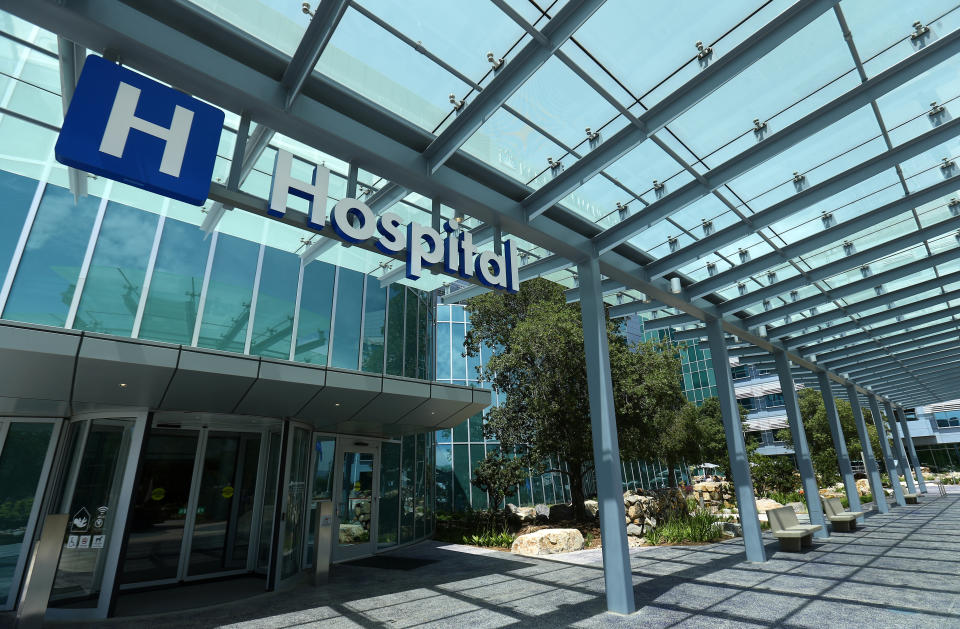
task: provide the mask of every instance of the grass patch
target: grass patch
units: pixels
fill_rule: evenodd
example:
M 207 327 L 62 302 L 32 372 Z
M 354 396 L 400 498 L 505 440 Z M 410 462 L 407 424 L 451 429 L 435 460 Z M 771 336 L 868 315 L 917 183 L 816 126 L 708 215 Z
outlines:
M 872 494 L 868 493 L 860 497 L 860 502 L 863 503 L 873 502 L 873 498 Z M 848 508 L 850 507 L 849 503 L 849 499 L 845 496 L 840 499 L 844 508 Z
M 469 535 L 464 535 L 461 541 L 464 544 L 485 547 L 510 547 L 514 541 L 515 537 L 511 532 L 505 531 L 494 532 L 490 531 L 485 533 Z

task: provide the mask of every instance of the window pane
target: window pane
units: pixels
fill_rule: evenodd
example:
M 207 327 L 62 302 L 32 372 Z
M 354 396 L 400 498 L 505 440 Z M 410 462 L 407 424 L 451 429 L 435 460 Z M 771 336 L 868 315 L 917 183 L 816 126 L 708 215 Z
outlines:
M 415 464 L 416 458 L 416 452 L 415 435 L 410 435 L 402 438 L 401 504 L 401 542 L 406 542 L 415 538 L 415 478 L 416 468 Z
M 299 255 L 266 246 L 264 253 L 250 353 L 275 358 L 288 359 L 290 354 L 290 345 L 300 264 Z
M 486 509 L 488 505 L 488 499 L 487 495 L 471 483 L 472 499 L 473 508 L 477 510 Z M 484 444 L 480 444 L 471 444 L 470 449 L 471 469 L 485 458 Z M 472 471 L 471 476 L 472 479 Z
M 140 331 L 138 338 L 182 344 L 190 344 L 192 338 L 211 238 L 204 238 L 204 233 L 195 226 L 168 217 L 164 222 L 162 234 Z
M 147 265 L 155 235 L 158 215 L 142 211 L 121 204 L 109 203 L 104 216 L 73 327 L 77 329 L 126 336 L 130 335 L 138 308 Z
M 379 280 L 371 275 L 367 275 L 366 280 L 367 284 L 365 302 L 363 341 L 362 370 L 366 372 L 383 373 L 386 305 L 387 289 L 379 287 Z
M 469 498 L 470 486 L 470 464 L 469 460 L 468 445 L 454 445 L 454 473 L 453 496 L 453 511 L 460 511 L 465 509 L 470 506 Z
M 0 187 L 3 191 L 3 197 L 0 201 L 0 278 L 5 275 L 20 236 L 21 231 L 38 184 L 35 180 L 19 176 L 8 172 L 0 171 Z
M 400 500 L 400 457 L 401 445 L 397 443 L 384 442 L 381 446 L 381 462 L 380 493 L 378 531 L 378 545 L 383 546 L 397 545 L 398 535 Z
M 47 185 L 3 314 L 3 318 L 62 327 L 65 322 L 100 201 L 93 195 L 81 198 L 76 205 L 69 190 L 57 186 Z
M 389 307 L 387 342 L 387 375 L 403 375 L 404 323 L 404 301 L 406 293 L 404 285 L 392 284 L 389 288 Z
M 3 530 L 3 553 L 0 557 L 0 604 L 7 598 L 21 548 L 26 527 L 32 508 L 53 427 L 52 423 L 17 423 L 10 424 L 0 459 L 0 530 Z
M 295 360 L 313 364 L 326 365 L 327 360 L 335 267 L 326 263 L 315 261 L 305 266 L 301 299 Z
M 226 234 L 219 233 L 205 304 L 198 345 L 202 347 L 242 353 L 244 349 L 246 331 L 249 320 L 250 304 L 260 245 Z
M 426 433 L 421 433 L 414 436 L 416 444 L 415 494 L 415 514 L 416 520 L 415 535 L 418 539 L 425 534 L 424 519 L 426 507 L 426 487 L 425 483 L 426 471 Z
M 452 477 L 453 467 L 451 445 L 436 445 L 436 507 L 438 511 L 451 511 L 453 507 L 452 502 Z
M 327 437 L 319 436 L 315 440 L 316 460 L 313 485 L 313 500 L 333 500 L 333 482 L 334 478 L 333 469 L 335 454 L 336 439 Z
M 335 325 L 331 360 L 330 365 L 334 367 L 357 370 L 359 358 L 360 326 L 362 307 L 364 274 L 341 267 L 338 274 L 337 287 Z
M 404 376 L 413 378 L 417 377 L 417 352 L 418 348 L 417 341 L 418 333 L 419 329 L 418 324 L 418 306 L 419 302 L 416 291 L 408 287 L 406 290 L 407 293 L 405 315 L 406 325 L 404 333 L 404 343 L 405 347 L 404 362 Z
M 449 380 L 451 376 L 450 367 L 451 367 L 450 334 L 450 323 L 437 323 L 437 346 L 436 350 L 437 354 L 437 380 Z

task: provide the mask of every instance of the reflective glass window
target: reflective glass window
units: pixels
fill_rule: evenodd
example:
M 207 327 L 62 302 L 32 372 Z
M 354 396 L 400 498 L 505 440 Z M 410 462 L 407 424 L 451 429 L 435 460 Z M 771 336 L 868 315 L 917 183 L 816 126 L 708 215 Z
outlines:
M 382 373 L 384 366 L 384 354 L 387 289 L 380 287 L 378 278 L 367 274 L 366 279 L 367 284 L 365 298 L 363 339 L 361 369 L 366 372 Z
M 203 315 L 198 342 L 199 346 L 225 351 L 240 352 L 244 350 L 253 286 L 259 254 L 259 244 L 221 233 L 218 238 L 205 301 Z
M 416 458 L 416 452 L 415 435 L 409 435 L 402 438 L 401 495 L 400 543 L 410 541 L 415 538 L 415 510 L 416 498 L 415 494 Z
M 388 288 L 388 316 L 386 373 L 390 375 L 403 375 L 404 329 L 405 324 L 404 309 L 406 291 L 404 286 L 394 283 Z
M 473 509 L 486 509 L 488 504 L 488 499 L 487 494 L 475 486 L 471 484 L 472 500 Z M 471 469 L 485 458 L 485 453 L 484 446 L 481 442 L 480 444 L 471 444 L 470 449 L 470 463 Z
M 471 486 L 470 481 L 471 475 L 469 461 L 469 446 L 465 444 L 455 444 L 453 447 L 455 464 L 454 469 L 453 492 L 453 511 L 460 511 L 470 506 L 469 495 Z
M 284 359 L 289 358 L 300 263 L 298 255 L 270 247 L 265 247 L 250 349 L 251 354 Z
M 378 523 L 378 545 L 382 547 L 396 545 L 398 541 L 398 534 L 400 507 L 400 469 L 401 443 L 383 442 L 381 446 L 380 492 Z
M 158 220 L 158 215 L 120 204 L 108 203 L 97 240 L 73 327 L 78 329 L 124 336 L 130 336 L 139 304 L 149 257 L 154 239 Z
M 91 195 L 81 198 L 76 204 L 69 190 L 58 186 L 48 185 L 45 190 L 3 314 L 3 318 L 62 327 L 65 323 L 100 202 L 98 198 Z
M 0 171 L 0 187 L 3 191 L 3 197 L 0 201 L 0 279 L 6 273 L 19 239 L 23 224 L 29 211 L 30 205 L 38 184 L 35 180 L 13 174 L 8 172 Z
M 415 497 L 415 537 L 420 538 L 425 534 L 426 496 L 426 455 L 427 433 L 420 433 L 413 436 L 416 444 L 416 458 L 414 491 Z
M 138 338 L 182 344 L 189 344 L 192 340 L 211 239 L 195 226 L 178 220 L 166 218 L 164 224 Z
M 451 444 L 436 445 L 436 464 L 435 468 L 436 480 L 436 507 L 438 511 L 451 511 L 453 507 L 452 502 L 452 483 L 453 465 Z
M 418 312 L 419 301 L 417 291 L 408 287 L 404 290 L 407 291 L 405 316 L 406 326 L 404 332 L 404 343 L 405 347 L 404 356 L 404 370 L 403 375 L 409 377 L 416 377 L 416 373 L 418 361 L 417 353 L 418 349 L 418 335 L 419 331 Z
M 335 307 L 336 309 L 330 366 L 334 367 L 357 370 L 359 362 L 360 336 L 360 326 L 362 311 L 364 277 L 362 273 L 341 267 L 338 275 Z
M 450 330 L 451 324 L 442 322 L 437 324 L 437 346 L 436 350 L 437 356 L 437 362 L 436 364 L 437 372 L 436 376 L 437 380 L 449 380 L 451 376 L 450 368 L 451 364 L 451 352 L 449 343 L 450 339 Z
M 295 360 L 313 364 L 326 365 L 327 361 L 330 327 L 333 298 L 333 288 L 336 268 L 326 263 L 315 261 L 305 266 L 303 278 Z

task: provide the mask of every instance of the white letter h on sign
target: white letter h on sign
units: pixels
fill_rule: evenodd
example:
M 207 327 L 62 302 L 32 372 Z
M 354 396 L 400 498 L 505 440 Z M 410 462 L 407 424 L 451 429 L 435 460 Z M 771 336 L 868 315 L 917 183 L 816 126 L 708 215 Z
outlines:
M 130 129 L 134 129 L 163 140 L 165 144 L 159 171 L 170 176 L 179 178 L 194 114 L 192 110 L 176 105 L 171 125 L 168 129 L 135 116 L 135 112 L 141 93 L 140 89 L 126 83 L 120 82 L 99 150 L 115 157 L 122 158 Z

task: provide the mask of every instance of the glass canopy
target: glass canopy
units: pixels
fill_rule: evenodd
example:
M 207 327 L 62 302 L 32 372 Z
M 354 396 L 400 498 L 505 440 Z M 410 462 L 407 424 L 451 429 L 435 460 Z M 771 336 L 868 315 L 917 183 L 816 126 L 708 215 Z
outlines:
M 726 3 L 577 0 L 448 3 L 435 0 L 385 1 L 193 0 L 150 10 L 150 18 L 172 32 L 193 19 L 211 51 L 275 81 L 299 68 L 306 53 L 308 77 L 285 111 L 297 121 L 270 138 L 240 190 L 266 199 L 276 149 L 290 149 L 304 172 L 317 162 L 332 169 L 329 206 L 347 195 L 350 166 L 359 166 L 357 194 L 373 196 L 392 183 L 406 192 L 389 208 L 407 220 L 429 221 L 434 198 L 440 201 L 442 218 L 462 217 L 484 250 L 493 248 L 497 230 L 521 243 L 521 278 L 542 275 L 567 286 L 577 299 L 575 264 L 544 264 L 554 256 L 568 260 L 597 249 L 607 277 L 605 299 L 617 316 L 637 312 L 650 319 L 695 310 L 710 312 L 775 341 L 800 356 L 816 356 L 821 345 L 846 351 L 830 368 L 841 374 L 856 364 L 858 353 L 879 350 L 894 364 L 914 350 L 956 348 L 958 338 L 931 345 L 924 328 L 957 331 L 960 277 L 960 168 L 960 105 L 960 5 L 949 1 L 844 0 L 835 2 L 773 0 Z M 29 123 L 51 130 L 36 146 L 36 160 L 19 159 L 14 172 L 39 176 L 62 118 L 56 37 L 12 15 L 0 15 L 8 39 L 0 43 L 0 112 L 0 132 L 15 133 Z M 321 236 L 240 211 L 230 211 L 214 225 L 221 232 L 301 253 Z M 279 120 L 257 118 L 266 101 L 256 94 L 239 97 L 213 87 L 197 95 L 229 111 L 215 176 L 226 181 L 241 111 L 251 111 L 255 126 Z M 315 103 L 367 128 L 380 158 L 354 160 L 361 140 L 300 114 Z M 354 248 L 334 247 L 320 259 L 366 272 L 390 273 L 400 263 Z M 938 373 L 922 371 L 927 403 L 948 397 Z M 171 202 L 163 210 L 199 226 L 204 214 Z M 454 283 L 450 277 L 429 274 L 413 285 L 429 290 Z M 680 279 L 681 292 L 668 291 L 670 278 Z M 51 179 L 67 176 L 54 164 Z M 197 73 L 214 66 L 200 59 Z

